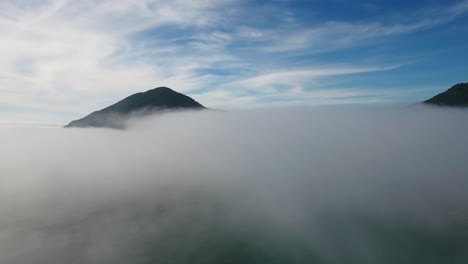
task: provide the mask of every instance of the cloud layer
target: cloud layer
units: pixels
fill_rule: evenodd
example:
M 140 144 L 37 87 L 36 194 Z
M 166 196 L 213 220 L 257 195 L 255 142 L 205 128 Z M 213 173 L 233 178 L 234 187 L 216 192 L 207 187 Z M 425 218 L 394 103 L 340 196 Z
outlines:
M 420 263 L 429 261 L 465 263 L 468 257 L 465 250 L 468 209 L 466 202 L 467 175 L 466 160 L 468 146 L 463 139 L 468 127 L 464 119 L 466 111 L 415 107 L 402 109 L 383 109 L 371 111 L 303 110 L 174 113 L 133 121 L 130 129 L 125 131 L 98 129 L 65 129 L 2 125 L 0 132 L 0 161 L 0 262 L 13 264 L 74 262 L 83 263 L 193 263 L 310 263 L 314 261 L 318 263 Z

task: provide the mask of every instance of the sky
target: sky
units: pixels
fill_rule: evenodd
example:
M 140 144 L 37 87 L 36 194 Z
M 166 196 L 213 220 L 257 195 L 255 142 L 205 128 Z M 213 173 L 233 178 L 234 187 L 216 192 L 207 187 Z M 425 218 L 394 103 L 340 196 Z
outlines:
M 406 104 L 419 102 L 447 89 L 454 84 L 467 81 L 468 0 L 429 0 L 407 1 L 359 0 L 354 1 L 338 0 L 323 1 L 315 0 L 194 0 L 190 1 L 178 0 L 82 0 L 2 0 L 0 6 L 0 122 L 51 124 L 62 124 L 109 105 L 131 94 L 160 86 L 166 86 L 190 96 L 210 108 L 227 109 L 246 109 L 314 106 L 356 106 Z

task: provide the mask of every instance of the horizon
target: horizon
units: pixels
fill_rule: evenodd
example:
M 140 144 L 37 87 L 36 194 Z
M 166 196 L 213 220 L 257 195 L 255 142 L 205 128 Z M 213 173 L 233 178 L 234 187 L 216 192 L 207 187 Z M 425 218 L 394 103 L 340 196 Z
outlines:
M 62 124 L 112 104 L 132 94 L 156 87 L 165 86 L 187 95 L 208 107 L 227 110 L 326 106 L 339 107 L 348 106 L 357 107 L 403 105 L 418 103 L 446 90 L 453 85 L 467 81 L 465 61 L 468 57 L 466 48 L 468 0 L 452 0 L 441 3 L 425 0 L 390 3 L 383 1 L 291 1 L 199 0 L 188 3 L 181 1 L 150 0 L 138 1 L 82 1 L 56 0 L 16 1 L 8 0 L 0 2 L 0 31 L 2 35 L 0 73 L 0 123 L 15 123 Z

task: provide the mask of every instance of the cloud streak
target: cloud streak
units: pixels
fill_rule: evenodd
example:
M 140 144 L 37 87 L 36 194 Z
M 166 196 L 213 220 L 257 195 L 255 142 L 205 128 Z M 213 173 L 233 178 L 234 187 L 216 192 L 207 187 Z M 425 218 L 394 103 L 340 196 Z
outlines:
M 38 110 L 41 114 L 52 115 L 65 112 L 76 117 L 105 106 L 133 93 L 157 86 L 165 85 L 200 98 L 218 98 L 220 94 L 226 95 L 223 105 L 215 102 L 216 106 L 240 108 L 247 102 L 255 103 L 264 100 L 253 97 L 246 98 L 245 90 L 253 89 L 264 94 L 274 91 L 277 98 L 293 96 L 287 89 L 274 89 L 288 81 L 291 88 L 298 87 L 303 90 L 318 89 L 311 80 L 341 74 L 344 68 L 357 75 L 370 72 L 366 68 L 375 68 L 381 71 L 394 69 L 390 65 L 406 63 L 407 59 L 384 59 L 377 63 L 371 57 L 353 60 L 341 59 L 326 60 L 325 65 L 340 65 L 335 69 L 317 70 L 325 64 L 315 59 L 298 62 L 294 58 L 298 56 L 317 56 L 324 53 L 371 45 L 376 41 L 418 31 L 447 23 L 465 14 L 466 1 L 433 12 L 419 11 L 414 17 L 403 22 L 386 18 L 381 21 L 364 21 L 328 20 L 311 23 L 295 16 L 294 10 L 287 9 L 277 13 L 279 7 L 263 7 L 271 14 L 284 14 L 284 19 L 267 25 L 265 21 L 257 25 L 247 18 L 254 12 L 267 12 L 260 7 L 240 1 L 228 0 L 219 1 L 201 0 L 191 2 L 154 0 L 135 1 L 120 1 L 118 5 L 111 1 L 81 1 L 51 0 L 30 2 L 22 1 L 3 1 L 0 5 L 0 31 L 2 35 L 0 71 L 0 104 Z M 333 96 L 336 90 L 345 88 L 335 85 L 328 95 Z M 360 87 L 346 87 L 355 90 Z

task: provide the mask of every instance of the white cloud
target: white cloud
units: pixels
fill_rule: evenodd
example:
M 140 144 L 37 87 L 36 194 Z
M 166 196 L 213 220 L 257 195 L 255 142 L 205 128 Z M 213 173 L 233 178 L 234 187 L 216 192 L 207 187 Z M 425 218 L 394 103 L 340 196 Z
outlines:
M 382 67 L 383 66 L 375 67 L 358 67 L 360 66 L 348 67 L 338 66 L 323 66 L 320 68 L 312 68 L 296 70 L 290 70 L 259 74 L 254 77 L 238 81 L 228 84 L 230 86 L 244 87 L 247 89 L 260 89 L 265 92 L 267 88 L 274 89 L 274 85 L 284 85 L 293 86 L 296 84 L 300 84 L 317 78 L 331 76 L 353 74 L 390 70 L 399 67 L 399 65 Z
M 203 63 L 207 64 L 217 60 L 217 56 L 201 59 L 194 54 L 191 61 L 182 64 L 175 54 L 180 50 L 175 49 L 167 57 L 161 47 L 139 50 L 140 46 L 129 41 L 128 35 L 157 25 L 172 24 L 179 27 L 194 26 L 205 26 L 215 22 L 219 13 L 215 12 L 218 6 L 226 4 L 226 1 L 210 1 L 202 0 L 189 3 L 182 1 L 121 1 L 117 4 L 113 1 L 59 1 L 37 2 L 36 6 L 23 2 L 8 1 L 1 4 L 0 31 L 2 38 L 0 45 L 0 81 L 2 92 L 0 104 L 15 104 L 46 109 L 52 111 L 65 111 L 82 112 L 90 111 L 104 104 L 104 100 L 114 100 L 143 89 L 149 89 L 158 84 L 172 86 L 185 90 L 200 86 L 199 77 L 191 72 Z M 148 51 L 163 56 L 152 63 L 138 58 L 139 54 L 144 57 Z M 212 35 L 219 40 L 227 37 L 220 34 Z M 93 98 L 89 102 L 85 98 Z
M 107 0 L 72 1 L 68 0 L 20 1 L 0 1 L 0 33 L 2 37 L 0 44 L 0 112 L 2 105 L 15 105 L 51 115 L 58 113 L 84 114 L 114 102 L 132 93 L 164 85 L 183 92 L 195 92 L 194 97 L 209 106 L 239 107 L 260 105 L 259 101 L 244 92 L 251 90 L 269 96 L 289 97 L 288 92 L 293 86 L 298 91 L 322 77 L 329 76 L 387 70 L 385 63 L 370 66 L 357 62 L 324 68 L 313 63 L 302 67 L 281 64 L 281 58 L 273 58 L 275 52 L 297 52 L 306 48 L 308 53 L 334 49 L 342 49 L 366 43 L 371 39 L 411 32 L 449 21 L 467 11 L 467 1 L 435 13 L 430 19 L 420 17 L 407 23 L 352 23 L 340 21 L 326 21 L 312 28 L 300 24 L 290 12 L 285 11 L 290 22 L 283 28 L 261 29 L 252 24 L 242 23 L 242 18 L 252 12 L 236 0 L 198 0 L 194 1 L 144 0 L 140 1 L 124 0 L 118 2 Z M 267 53 L 268 59 L 256 59 L 260 50 Z M 211 73 L 217 70 L 226 71 L 226 75 Z M 279 90 L 274 86 L 285 86 L 289 89 Z M 302 95 L 296 92 L 296 101 Z M 229 45 L 239 45 L 232 49 Z
M 385 23 L 376 21 L 364 22 L 327 21 L 306 27 L 295 24 L 266 29 L 260 29 L 253 27 L 242 27 L 238 29 L 237 34 L 239 37 L 249 39 L 258 43 L 258 50 L 262 52 L 284 52 L 297 51 L 306 49 L 308 53 L 313 53 L 350 48 L 367 44 L 372 41 L 375 41 L 381 38 L 409 33 L 433 27 L 450 22 L 462 15 L 468 10 L 468 2 L 466 0 L 447 8 L 433 10 L 431 9 L 417 11 L 404 22 L 394 21 Z
M 193 263 L 194 259 L 204 263 L 222 263 L 233 258 L 238 263 L 273 263 L 280 259 L 285 263 L 314 263 L 318 254 L 325 263 L 395 263 L 387 257 L 395 255 L 395 243 L 403 242 L 406 246 L 399 248 L 395 258 L 411 259 L 416 263 L 439 258 L 440 263 L 464 264 L 467 258 L 465 229 L 468 212 L 466 193 L 468 186 L 466 159 L 468 143 L 464 138 L 468 129 L 465 110 L 414 107 L 402 109 L 355 111 L 326 110 L 236 111 L 225 113 L 207 111 L 166 115 L 135 121 L 126 132 L 102 129 L 83 130 L 0 125 L 0 263 L 14 264 L 65 263 L 72 262 L 86 264 L 115 263 Z M 440 244 L 453 246 L 444 248 L 444 254 L 440 254 Z M 414 250 L 422 246 L 429 250 Z
M 340 65 L 329 65 L 318 68 L 311 68 L 261 73 L 261 72 L 256 73 L 251 77 L 221 84 L 216 91 L 210 91 L 194 96 L 199 100 L 214 108 L 228 109 L 262 107 L 269 106 L 320 105 L 343 104 L 373 103 L 380 102 L 391 102 L 387 97 L 393 93 L 387 91 L 357 88 L 334 88 L 322 89 L 323 83 L 322 79 L 326 77 L 383 71 L 395 69 L 402 65 L 380 66 L 356 66 L 352 67 Z

